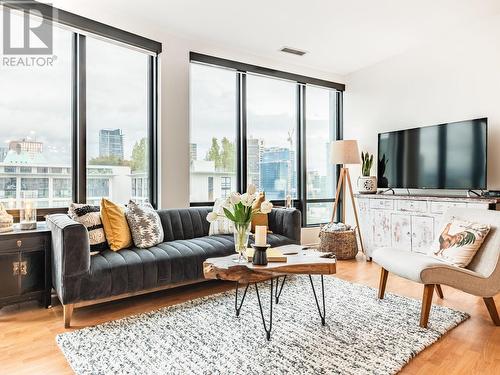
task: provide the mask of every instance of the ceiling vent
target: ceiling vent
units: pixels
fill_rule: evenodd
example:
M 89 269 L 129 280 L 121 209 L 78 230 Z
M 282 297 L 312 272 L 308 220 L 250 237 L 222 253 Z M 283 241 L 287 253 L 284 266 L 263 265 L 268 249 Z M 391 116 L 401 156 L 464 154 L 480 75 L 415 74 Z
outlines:
M 280 51 L 285 53 L 294 54 L 292 55 L 302 56 L 306 54 L 306 52 L 301 50 L 296 49 L 288 47 L 283 47 Z

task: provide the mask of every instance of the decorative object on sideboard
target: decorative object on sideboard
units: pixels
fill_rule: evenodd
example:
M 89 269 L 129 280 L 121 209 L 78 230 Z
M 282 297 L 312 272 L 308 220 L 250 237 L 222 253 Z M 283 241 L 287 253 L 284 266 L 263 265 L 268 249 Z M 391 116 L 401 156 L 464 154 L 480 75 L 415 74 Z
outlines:
M 255 185 L 250 184 L 246 193 L 242 194 L 233 191 L 223 204 L 223 214 L 215 211 L 210 212 L 206 218 L 210 223 L 214 222 L 221 216 L 225 216 L 234 223 L 234 234 L 235 250 L 239 255 L 235 262 L 242 263 L 247 262 L 243 255 L 247 248 L 251 223 L 253 216 L 259 213 L 267 214 L 271 212 L 273 206 L 271 202 L 267 201 L 263 201 L 258 209 L 253 207 L 255 202 L 258 197 Z
M 342 210 L 341 221 L 345 223 L 346 191 L 346 184 L 348 184 L 351 201 L 356 224 L 356 228 L 358 233 L 361 250 L 364 254 L 364 249 L 355 200 L 354 199 L 352 185 L 350 177 L 349 170 L 345 165 L 350 164 L 360 164 L 360 156 L 358 149 L 358 145 L 356 140 L 339 140 L 331 143 L 331 163 L 335 165 L 342 165 L 338 181 L 335 200 L 333 207 L 331 222 L 335 222 L 337 208 L 340 200 L 340 195 L 342 192 Z
M 0 233 L 2 233 L 9 232 L 13 230 L 13 216 L 7 213 L 6 209 L 2 203 L 0 203 Z
M 358 177 L 358 189 L 359 193 L 364 194 L 373 194 L 377 192 L 377 180 L 376 176 L 371 176 L 370 173 L 372 168 L 373 162 L 373 154 L 370 155 L 367 151 L 366 153 L 361 152 L 362 166 L 362 176 Z
M 32 230 L 37 228 L 37 213 L 36 204 L 38 192 L 36 191 L 22 191 L 21 194 L 21 198 L 20 221 L 19 226 L 21 230 Z

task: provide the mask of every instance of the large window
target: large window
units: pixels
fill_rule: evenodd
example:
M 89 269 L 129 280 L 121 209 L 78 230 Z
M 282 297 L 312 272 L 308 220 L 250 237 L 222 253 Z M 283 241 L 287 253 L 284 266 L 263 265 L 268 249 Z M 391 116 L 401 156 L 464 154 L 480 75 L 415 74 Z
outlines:
M 225 197 L 231 189 L 236 191 L 236 168 L 237 156 L 236 152 L 237 112 L 237 73 L 232 70 L 191 63 L 190 91 L 190 202 L 211 202 L 218 198 Z
M 139 174 L 141 183 L 148 178 L 149 143 L 148 138 L 148 55 L 103 41 L 87 36 L 86 45 L 87 85 L 87 174 L 88 184 L 87 199 L 94 201 L 103 196 L 125 205 L 132 196 L 137 200 L 149 199 L 149 192 L 142 189 L 132 190 L 132 183 Z M 95 184 L 102 186 L 103 179 L 107 180 L 105 189 L 94 189 Z M 100 176 L 95 172 L 101 169 L 108 172 L 104 176 Z M 92 168 L 97 165 L 101 168 Z
M 73 33 L 58 27 L 53 27 L 53 52 L 57 57 L 52 66 L 8 66 L 0 63 L 0 80 L 1 84 L 0 105 L 0 175 L 0 202 L 9 208 L 20 208 L 22 191 L 31 190 L 37 191 L 38 207 L 54 207 L 67 206 L 67 202 L 58 200 L 55 191 L 51 189 L 52 178 L 37 179 L 25 177 L 35 173 L 46 173 L 49 167 L 64 166 L 71 172 L 72 153 L 71 144 L 72 122 L 72 43 Z M 15 38 L 20 37 L 23 18 L 15 12 L 10 12 L 11 34 Z M 4 13 L 0 9 L 0 17 Z
M 245 185 L 252 183 L 278 206 L 283 205 L 289 195 L 292 199 L 293 204 L 303 211 L 303 225 L 317 225 L 331 220 L 337 173 L 336 167 L 330 164 L 330 143 L 340 137 L 342 95 L 343 85 L 216 58 L 192 53 L 190 99 L 191 201 L 193 205 L 209 204 L 218 198 L 225 197 L 232 191 L 245 189 Z
M 292 198 L 297 198 L 297 144 L 296 140 L 297 134 L 297 84 L 293 82 L 248 74 L 246 78 L 247 88 L 247 182 L 255 184 L 259 191 L 264 191 L 268 200 L 285 200 L 289 194 Z
M 127 203 L 130 198 L 139 201 L 149 200 L 156 205 L 156 189 L 150 188 L 156 185 L 155 151 L 156 125 L 156 56 L 161 50 L 161 44 L 66 12 L 53 12 L 53 8 L 46 4 L 36 3 L 37 8 L 53 30 L 52 53 L 48 55 L 17 55 L 13 61 L 25 61 L 21 64 L 12 62 L 0 64 L 1 91 L 5 94 L 0 96 L 0 202 L 12 209 L 20 208 L 22 193 L 28 191 L 36 194 L 38 208 L 67 207 L 70 201 L 99 203 L 100 198 L 107 197 L 121 203 Z M 34 2 L 11 2 L 0 7 L 0 17 L 10 20 L 11 45 L 26 47 L 24 22 Z M 32 20 L 35 16 L 29 15 L 30 22 L 41 23 L 42 19 Z M 81 27 L 85 28 L 85 35 L 78 32 Z
M 334 184 L 336 168 L 331 164 L 329 159 L 331 142 L 336 139 L 337 119 L 337 92 L 329 89 L 311 86 L 306 86 L 305 96 L 306 108 L 305 135 L 306 147 L 306 212 L 307 224 L 315 224 L 328 222 L 332 216 L 333 202 L 335 194 Z

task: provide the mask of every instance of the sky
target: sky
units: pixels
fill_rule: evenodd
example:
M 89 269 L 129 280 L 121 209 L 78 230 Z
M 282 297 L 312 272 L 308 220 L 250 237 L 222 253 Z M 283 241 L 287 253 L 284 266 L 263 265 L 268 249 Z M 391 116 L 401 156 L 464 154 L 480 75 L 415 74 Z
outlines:
M 52 67 L 6 67 L 0 64 L 0 147 L 6 147 L 8 141 L 28 137 L 44 143 L 44 154 L 50 163 L 70 165 L 71 159 L 71 126 L 72 88 L 71 57 L 72 32 L 54 27 L 54 53 L 57 57 Z M 87 37 L 87 152 L 89 159 L 98 155 L 98 139 L 99 129 L 108 128 L 123 128 L 125 157 L 129 159 L 134 143 L 147 135 L 147 55 L 140 52 L 89 37 Z M 12 30 L 18 38 L 20 17 L 14 16 L 12 20 Z

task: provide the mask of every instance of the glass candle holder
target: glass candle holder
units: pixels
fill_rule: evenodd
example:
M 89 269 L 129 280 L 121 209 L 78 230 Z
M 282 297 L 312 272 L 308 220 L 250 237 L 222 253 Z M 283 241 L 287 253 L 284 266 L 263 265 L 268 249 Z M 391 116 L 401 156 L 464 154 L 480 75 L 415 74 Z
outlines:
M 21 197 L 20 220 L 20 230 L 31 230 L 37 228 L 37 207 L 36 209 L 37 201 L 37 191 L 25 191 L 21 193 Z

